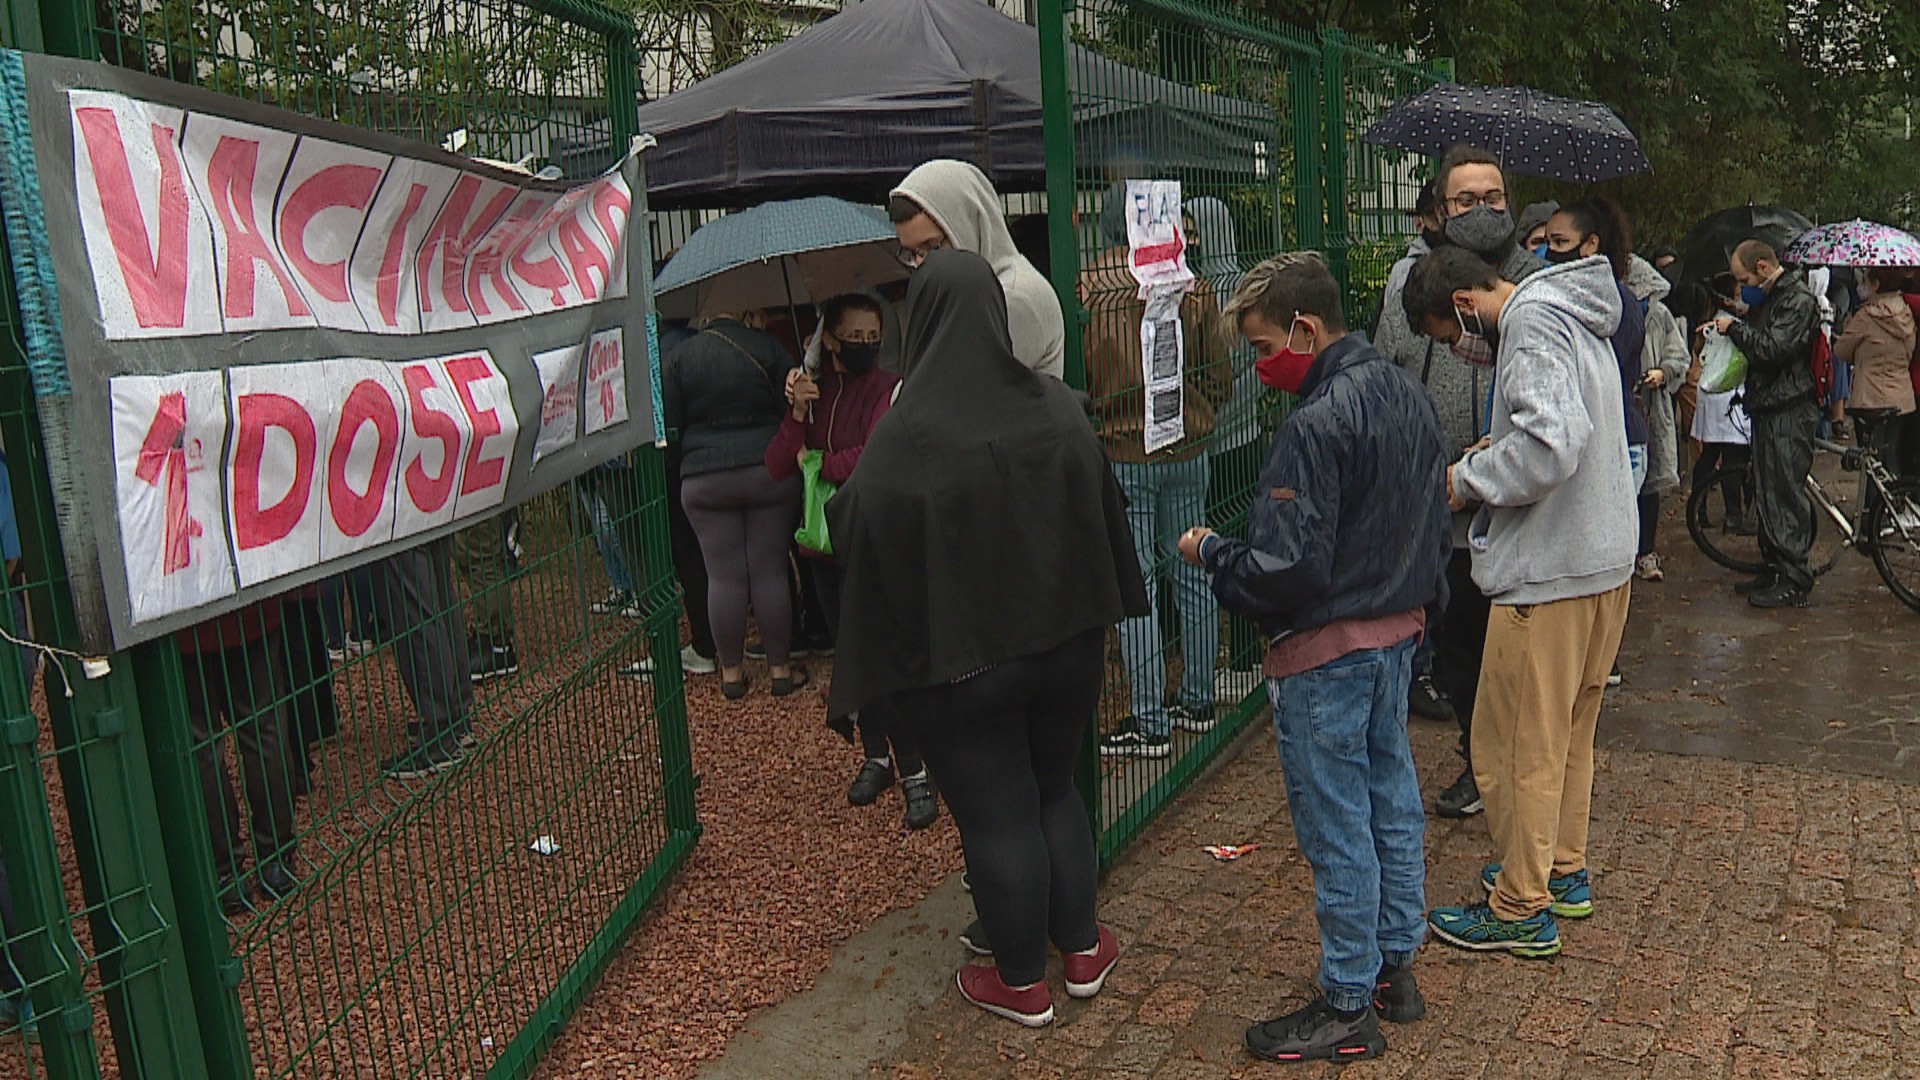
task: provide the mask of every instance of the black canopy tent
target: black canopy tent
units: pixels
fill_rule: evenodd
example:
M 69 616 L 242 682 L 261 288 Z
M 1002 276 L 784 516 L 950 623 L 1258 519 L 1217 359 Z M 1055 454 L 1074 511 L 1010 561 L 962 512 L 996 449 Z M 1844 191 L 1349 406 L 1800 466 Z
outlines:
M 864 0 L 767 52 L 670 96 L 640 106 L 638 129 L 659 140 L 647 163 L 650 202 L 656 208 L 729 206 L 821 194 L 878 202 L 913 166 L 937 157 L 961 158 L 981 166 L 1003 192 L 1042 190 L 1045 180 L 1038 32 L 977 0 Z M 1101 168 L 1116 178 L 1149 159 L 1157 176 L 1204 170 L 1214 175 L 1264 177 L 1269 144 L 1280 134 L 1271 108 L 1209 93 L 1135 69 L 1078 46 L 1069 46 L 1068 79 L 1075 103 L 1076 150 L 1080 169 Z M 612 164 L 604 141 L 555 145 L 551 156 L 571 176 L 589 175 Z

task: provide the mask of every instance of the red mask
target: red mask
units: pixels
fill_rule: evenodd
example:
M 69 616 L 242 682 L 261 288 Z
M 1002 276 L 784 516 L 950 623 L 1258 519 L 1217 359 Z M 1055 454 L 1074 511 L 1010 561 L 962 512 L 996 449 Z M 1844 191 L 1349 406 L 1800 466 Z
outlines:
M 1286 348 L 1256 361 L 1256 374 L 1262 384 L 1297 396 L 1316 357 L 1311 353 L 1299 352 L 1292 348 L 1293 335 L 1291 326 Z

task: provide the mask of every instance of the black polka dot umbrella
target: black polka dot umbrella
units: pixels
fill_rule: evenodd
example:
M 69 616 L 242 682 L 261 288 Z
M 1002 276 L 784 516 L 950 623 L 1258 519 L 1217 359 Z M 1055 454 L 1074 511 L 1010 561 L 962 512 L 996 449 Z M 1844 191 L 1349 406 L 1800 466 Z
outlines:
M 1586 184 L 1652 171 L 1633 131 L 1608 107 L 1599 103 L 1552 96 L 1525 86 L 1483 87 L 1447 83 L 1438 85 L 1397 102 L 1362 136 L 1365 142 L 1437 157 L 1458 143 L 1479 146 L 1499 156 L 1506 172 Z

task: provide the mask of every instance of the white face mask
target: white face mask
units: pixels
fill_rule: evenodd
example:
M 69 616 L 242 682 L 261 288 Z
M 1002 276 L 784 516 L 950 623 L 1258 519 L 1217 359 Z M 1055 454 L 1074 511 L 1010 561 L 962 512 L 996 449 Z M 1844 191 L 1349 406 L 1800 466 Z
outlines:
M 1453 354 L 1464 362 L 1476 367 L 1489 368 L 1495 366 L 1497 352 L 1492 340 L 1487 334 L 1483 320 L 1476 308 L 1474 312 L 1476 329 L 1468 330 L 1462 310 L 1455 307 L 1456 318 L 1462 333 L 1461 339 L 1450 348 Z

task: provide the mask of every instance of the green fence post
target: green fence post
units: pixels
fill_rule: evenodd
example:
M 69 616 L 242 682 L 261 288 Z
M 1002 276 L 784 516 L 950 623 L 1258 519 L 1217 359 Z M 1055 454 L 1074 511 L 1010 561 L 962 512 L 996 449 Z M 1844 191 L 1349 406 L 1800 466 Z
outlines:
M 1325 247 L 1329 268 L 1345 296 L 1350 286 L 1348 254 L 1351 241 L 1347 187 L 1346 81 L 1345 35 L 1338 28 L 1321 31 L 1325 158 L 1324 164 L 1326 232 Z
M 1326 243 L 1325 216 L 1322 206 L 1322 139 L 1321 100 L 1322 80 L 1320 59 L 1300 57 L 1293 60 L 1288 72 L 1288 87 L 1293 141 L 1296 242 L 1301 249 L 1320 250 Z

